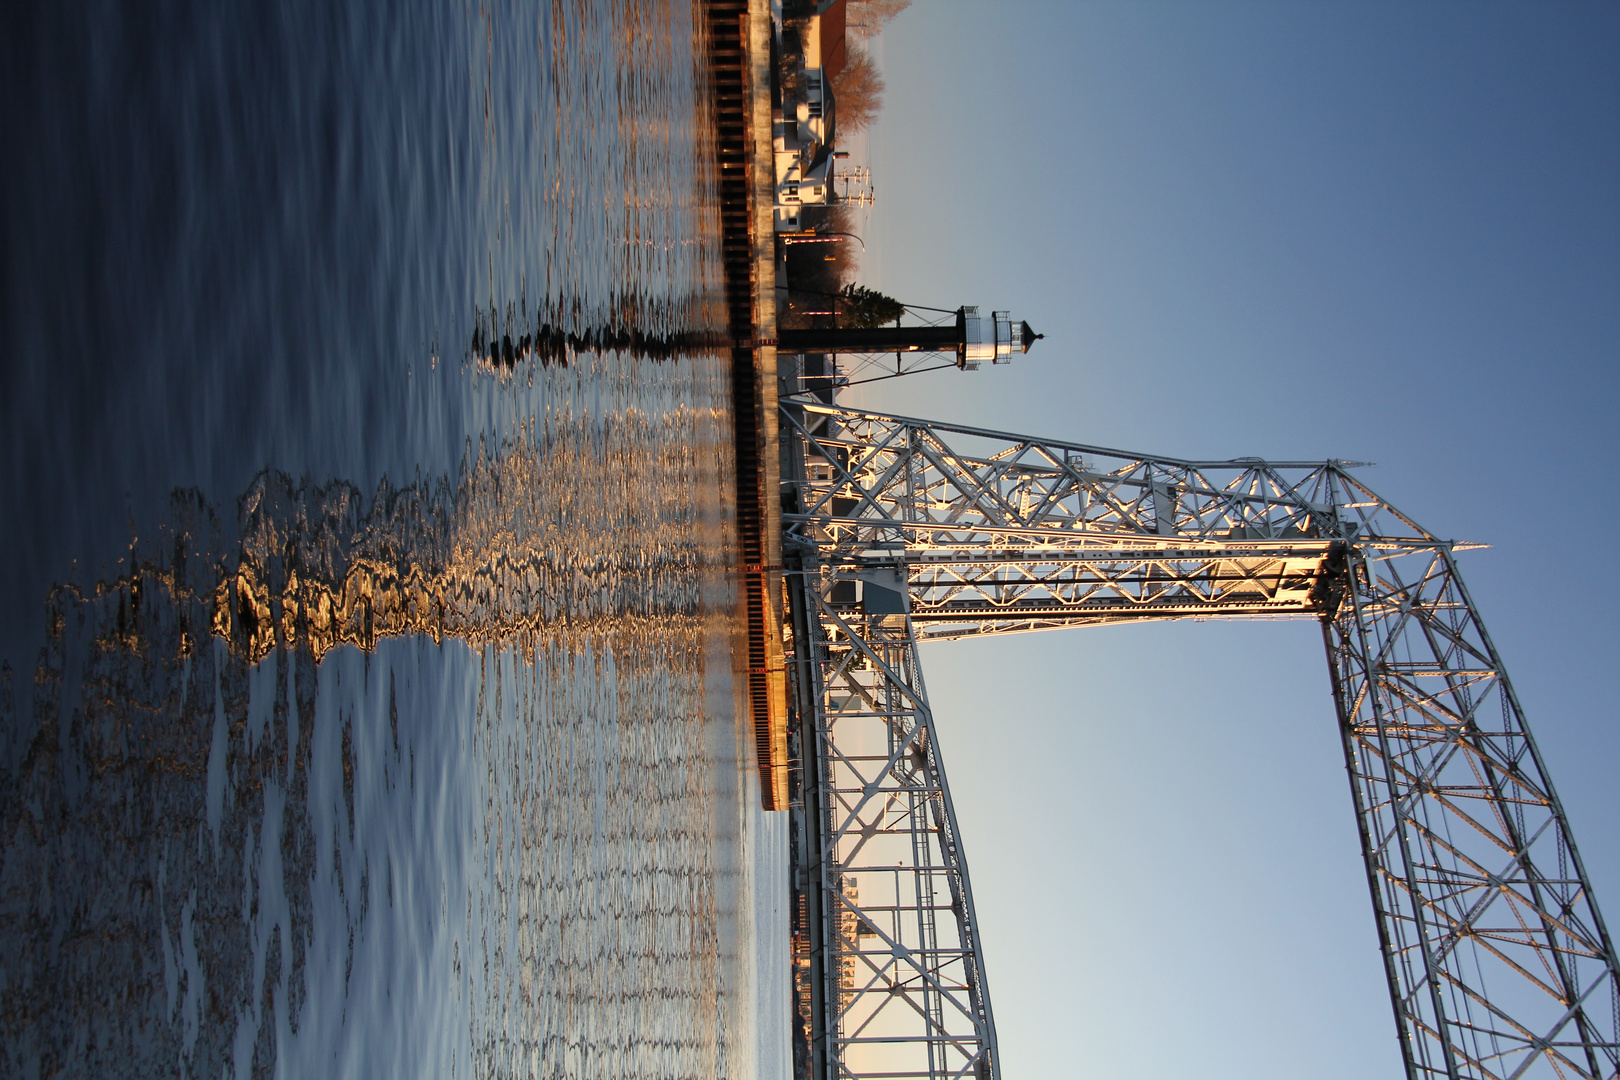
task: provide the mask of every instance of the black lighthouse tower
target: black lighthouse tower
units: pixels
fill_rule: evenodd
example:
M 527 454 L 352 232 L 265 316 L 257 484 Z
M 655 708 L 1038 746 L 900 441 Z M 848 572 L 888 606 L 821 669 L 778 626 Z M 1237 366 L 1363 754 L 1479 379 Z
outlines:
M 781 328 L 777 347 L 784 352 L 835 354 L 870 354 L 920 352 L 955 353 L 957 366 L 965 370 L 976 370 L 985 360 L 997 365 L 1010 362 L 1015 347 L 1025 354 L 1043 335 L 1034 333 L 1026 321 L 1015 325 L 1008 311 L 993 311 L 988 319 L 982 316 L 976 306 L 965 306 L 956 310 L 954 324 L 876 327 Z

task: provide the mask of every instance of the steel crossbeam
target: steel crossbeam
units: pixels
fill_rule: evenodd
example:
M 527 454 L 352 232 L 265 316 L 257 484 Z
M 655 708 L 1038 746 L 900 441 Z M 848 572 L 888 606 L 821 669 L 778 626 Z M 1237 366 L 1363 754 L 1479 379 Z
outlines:
M 817 895 L 822 1006 L 813 1025 L 819 1076 L 999 1076 L 999 1065 L 967 874 L 915 654 L 920 641 L 1147 619 L 1306 616 L 1322 623 L 1364 858 L 1408 1078 L 1620 1077 L 1620 967 L 1562 812 L 1501 663 L 1456 572 L 1455 545 L 1431 535 L 1359 482 L 1346 462 L 1182 461 L 783 399 L 781 425 L 789 450 L 783 551 L 790 553 L 803 770 L 800 792 L 816 845 L 805 869 Z

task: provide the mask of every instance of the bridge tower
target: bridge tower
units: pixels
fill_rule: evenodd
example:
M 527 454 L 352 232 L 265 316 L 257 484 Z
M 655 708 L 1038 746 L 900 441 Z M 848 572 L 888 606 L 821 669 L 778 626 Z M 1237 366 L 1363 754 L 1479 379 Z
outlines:
M 916 652 L 921 641 L 1153 619 L 1275 616 L 1315 619 L 1321 627 L 1388 987 L 1407 1079 L 1614 1078 L 1620 1073 L 1620 959 L 1605 928 L 1567 822 L 1503 667 L 1456 569 L 1456 545 L 1432 535 L 1357 480 L 1352 462 L 1184 461 L 867 412 L 792 393 L 782 398 L 784 572 L 789 583 L 795 874 L 795 979 L 807 1035 L 800 1073 L 815 1078 L 1000 1076 L 997 1042 L 969 875 Z

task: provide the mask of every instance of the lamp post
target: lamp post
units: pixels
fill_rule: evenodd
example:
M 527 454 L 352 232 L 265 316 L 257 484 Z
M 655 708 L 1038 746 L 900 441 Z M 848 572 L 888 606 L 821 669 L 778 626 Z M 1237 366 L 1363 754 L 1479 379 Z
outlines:
M 795 233 L 784 233 L 780 235 L 784 245 L 799 243 L 830 243 L 842 238 L 854 239 L 865 251 L 864 243 L 859 236 L 846 232 L 817 232 L 813 230 L 805 230 Z

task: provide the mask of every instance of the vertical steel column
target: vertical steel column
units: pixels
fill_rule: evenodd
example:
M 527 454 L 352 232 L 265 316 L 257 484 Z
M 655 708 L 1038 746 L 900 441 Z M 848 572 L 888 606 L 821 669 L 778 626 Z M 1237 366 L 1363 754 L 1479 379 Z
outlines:
M 803 583 L 819 578 L 819 569 L 812 554 L 799 550 L 785 554 L 791 627 L 790 691 L 793 697 L 798 766 L 790 788 L 797 839 L 794 890 L 803 901 L 803 919 L 795 932 L 802 936 L 803 969 L 794 976 L 808 982 L 808 1014 L 799 1018 L 806 1027 L 807 1076 L 816 1080 L 833 1080 L 837 1075 L 829 1055 L 829 1023 L 836 1010 L 836 980 L 831 976 L 828 962 L 830 947 L 827 911 L 828 866 L 823 856 L 828 825 L 825 763 L 819 750 L 823 730 L 821 665 L 814 644 L 821 636 L 814 630 L 815 606 Z
M 1325 641 L 1407 1075 L 1417 1078 L 1577 1077 L 1610 1080 L 1620 1071 L 1620 968 L 1565 818 L 1497 655 L 1464 589 L 1447 546 L 1436 544 L 1374 559 L 1351 549 L 1333 612 L 1324 618 Z
M 812 1075 L 829 1080 L 862 1076 L 990 1079 L 1000 1074 L 967 873 L 908 619 L 903 613 L 869 614 L 858 604 L 829 599 L 838 573 L 806 559 L 806 573 L 792 574 L 795 609 L 808 617 L 795 622 L 795 679 L 809 708 L 802 732 L 804 834 L 800 861 L 817 911 L 809 913 L 813 970 L 820 973 L 812 1025 Z

